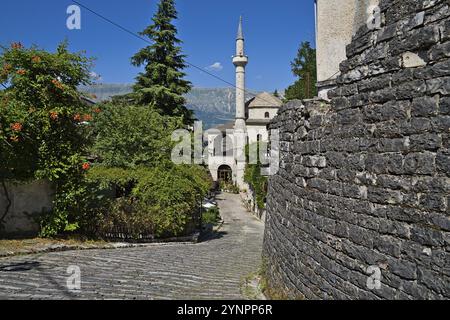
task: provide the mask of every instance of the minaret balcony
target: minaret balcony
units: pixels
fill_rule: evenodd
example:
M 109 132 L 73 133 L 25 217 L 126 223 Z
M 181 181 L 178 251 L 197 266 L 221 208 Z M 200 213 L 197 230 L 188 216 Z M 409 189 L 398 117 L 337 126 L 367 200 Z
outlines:
M 233 64 L 236 66 L 246 66 L 248 63 L 248 57 L 246 56 L 234 56 L 233 59 Z

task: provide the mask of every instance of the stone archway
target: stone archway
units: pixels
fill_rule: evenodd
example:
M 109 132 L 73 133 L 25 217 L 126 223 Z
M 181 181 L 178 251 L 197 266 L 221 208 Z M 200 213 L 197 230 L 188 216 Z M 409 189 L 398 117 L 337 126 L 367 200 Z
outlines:
M 218 168 L 218 181 L 220 182 L 231 183 L 232 181 L 232 169 L 227 165 L 223 165 Z

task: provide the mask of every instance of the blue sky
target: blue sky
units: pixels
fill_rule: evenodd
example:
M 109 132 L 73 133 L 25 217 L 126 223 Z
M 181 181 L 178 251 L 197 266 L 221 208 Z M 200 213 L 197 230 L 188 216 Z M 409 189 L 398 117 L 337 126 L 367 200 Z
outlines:
M 290 68 L 290 62 L 295 57 L 300 41 L 310 41 L 314 46 L 314 11 L 313 0 L 176 0 L 180 18 L 176 22 L 179 32 L 179 37 L 184 41 L 183 48 L 189 62 L 202 68 L 215 65 L 210 72 L 234 84 L 234 68 L 231 62 L 231 57 L 234 53 L 236 32 L 240 14 L 244 16 L 244 31 L 246 39 L 246 52 L 250 59 L 247 69 L 247 87 L 254 90 L 266 90 L 283 89 L 294 81 Z M 0 22 L 0 45 L 8 45 L 12 42 L 19 41 L 28 46 L 34 44 L 47 50 L 54 50 L 57 44 L 67 38 L 72 51 L 85 50 L 87 55 L 96 58 L 94 71 L 101 76 L 101 81 L 107 83 L 131 83 L 140 69 L 130 66 L 130 57 L 146 44 L 100 19 L 82 8 L 81 30 L 67 30 L 66 25 L 66 8 L 73 3 L 69 0 L 4 0 L 2 4 L 2 18 Z M 123 26 L 133 31 L 141 31 L 149 24 L 157 6 L 158 0 L 78 0 L 83 4 Z M 196 87 L 224 87 L 228 85 L 194 68 L 186 69 L 189 79 Z

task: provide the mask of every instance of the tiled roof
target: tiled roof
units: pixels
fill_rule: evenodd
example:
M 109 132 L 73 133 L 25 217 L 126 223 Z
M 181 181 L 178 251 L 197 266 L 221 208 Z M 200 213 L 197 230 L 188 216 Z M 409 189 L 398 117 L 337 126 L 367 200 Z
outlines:
M 282 103 L 281 99 L 278 98 L 269 93 L 265 92 L 258 94 L 258 95 L 247 102 L 247 106 L 250 108 L 265 107 L 281 107 L 283 103 Z

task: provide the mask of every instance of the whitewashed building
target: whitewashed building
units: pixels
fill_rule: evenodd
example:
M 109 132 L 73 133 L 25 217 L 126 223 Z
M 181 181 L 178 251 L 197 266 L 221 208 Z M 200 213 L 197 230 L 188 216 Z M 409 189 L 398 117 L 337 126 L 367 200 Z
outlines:
M 248 63 L 248 58 L 245 54 L 244 38 L 241 18 L 239 25 L 236 43 L 236 54 L 233 58 L 233 63 L 236 68 L 236 116 L 235 121 L 217 127 L 209 131 L 208 136 L 208 144 L 209 148 L 208 157 L 208 166 L 212 176 L 215 181 L 224 181 L 233 183 L 242 189 L 246 188 L 244 181 L 244 175 L 246 163 L 244 154 L 245 146 L 249 144 L 260 142 L 267 142 L 269 137 L 267 127 L 269 123 L 276 115 L 282 104 L 280 99 L 266 92 L 259 94 L 253 98 L 246 102 L 245 97 L 246 90 L 245 83 L 245 68 Z

